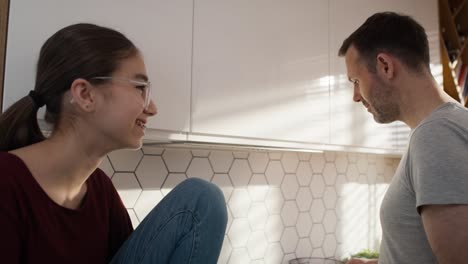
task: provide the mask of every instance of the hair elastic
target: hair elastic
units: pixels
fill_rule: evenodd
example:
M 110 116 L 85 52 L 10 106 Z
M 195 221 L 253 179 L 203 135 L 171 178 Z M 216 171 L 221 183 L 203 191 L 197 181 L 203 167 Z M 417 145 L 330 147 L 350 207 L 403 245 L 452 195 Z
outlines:
M 37 94 L 34 90 L 31 90 L 28 95 L 30 97 L 31 97 L 34 102 L 34 104 L 38 107 L 36 108 L 40 108 L 45 105 L 45 103 L 41 96 Z

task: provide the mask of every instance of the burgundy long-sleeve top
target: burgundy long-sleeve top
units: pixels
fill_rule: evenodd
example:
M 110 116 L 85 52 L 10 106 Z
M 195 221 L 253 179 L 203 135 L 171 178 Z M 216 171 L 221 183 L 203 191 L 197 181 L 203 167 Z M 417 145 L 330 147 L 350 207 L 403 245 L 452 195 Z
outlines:
M 60 206 L 50 199 L 37 182 L 21 159 L 14 155 L 6 152 L 0 152 L 0 262 L 11 264 L 41 263 L 94 264 L 103 264 L 109 261 L 133 230 L 129 216 L 117 192 L 109 179 L 102 170 L 98 169 L 86 180 L 87 192 L 79 209 L 73 210 Z

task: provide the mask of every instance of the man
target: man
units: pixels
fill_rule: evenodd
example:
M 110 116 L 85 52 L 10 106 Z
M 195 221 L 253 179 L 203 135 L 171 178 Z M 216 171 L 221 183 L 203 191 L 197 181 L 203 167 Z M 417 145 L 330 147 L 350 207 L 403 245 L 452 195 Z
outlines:
M 378 264 L 423 264 L 438 263 L 445 264 L 468 263 L 468 111 L 439 88 L 430 71 L 428 40 L 423 27 L 410 17 L 388 12 L 373 15 L 344 41 L 338 54 L 345 57 L 348 77 L 354 88 L 353 101 L 362 103 L 373 116 L 376 122 L 387 123 L 399 120 L 405 123 L 412 129 L 408 148 L 402 159 L 383 201 L 381 209 L 382 240 Z M 360 260 L 353 260 L 348 263 L 367 263 Z

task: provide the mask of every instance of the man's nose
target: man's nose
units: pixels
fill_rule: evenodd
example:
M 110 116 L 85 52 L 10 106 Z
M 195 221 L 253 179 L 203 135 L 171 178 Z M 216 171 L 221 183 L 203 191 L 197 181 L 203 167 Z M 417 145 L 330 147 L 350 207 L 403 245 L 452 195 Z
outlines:
M 353 101 L 358 102 L 359 102 L 363 99 L 362 98 L 360 94 L 359 88 L 355 86 L 353 92 Z

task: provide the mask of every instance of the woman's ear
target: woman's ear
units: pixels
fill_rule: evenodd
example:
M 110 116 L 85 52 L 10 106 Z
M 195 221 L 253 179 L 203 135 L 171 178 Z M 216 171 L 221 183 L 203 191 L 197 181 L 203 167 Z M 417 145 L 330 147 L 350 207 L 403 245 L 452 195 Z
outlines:
M 396 66 L 392 57 L 387 54 L 383 53 L 379 53 L 377 56 L 377 61 L 376 68 L 378 73 L 386 79 L 393 79 L 395 74 L 395 66 Z
M 93 112 L 95 108 L 95 92 L 94 88 L 91 83 L 84 79 L 78 78 L 73 81 L 70 88 L 70 94 L 71 96 L 70 103 L 74 105 L 80 109 L 85 112 Z

